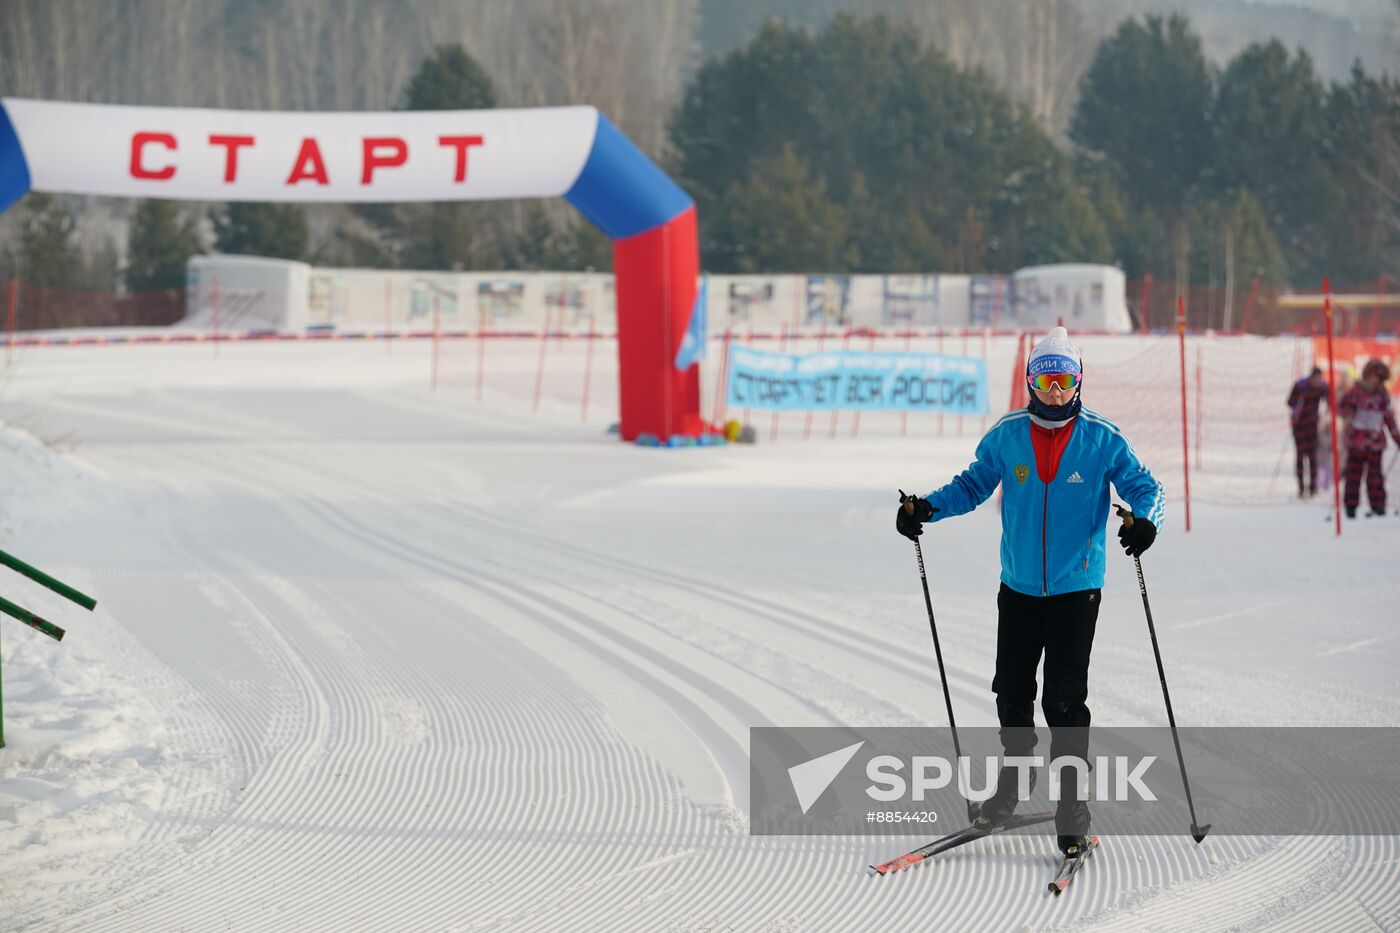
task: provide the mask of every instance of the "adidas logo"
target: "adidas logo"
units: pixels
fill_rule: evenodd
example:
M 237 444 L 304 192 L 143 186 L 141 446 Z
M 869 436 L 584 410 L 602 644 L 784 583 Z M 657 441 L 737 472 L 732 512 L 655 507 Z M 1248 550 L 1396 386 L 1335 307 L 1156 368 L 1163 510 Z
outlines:
M 1067 483 L 1074 483 L 1081 484 L 1084 482 L 1078 471 L 1074 471 L 1066 480 Z

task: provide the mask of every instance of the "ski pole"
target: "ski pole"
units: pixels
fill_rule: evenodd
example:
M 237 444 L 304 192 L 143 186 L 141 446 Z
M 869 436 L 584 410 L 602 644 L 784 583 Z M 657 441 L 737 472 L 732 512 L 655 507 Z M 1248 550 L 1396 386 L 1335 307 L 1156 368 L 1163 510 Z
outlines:
M 919 573 L 930 625 L 937 663 L 952 735 L 956 758 L 960 762 L 962 757 L 958 735 L 936 624 L 920 542 L 916 537 L 914 543 Z M 903 506 L 909 516 L 913 514 L 913 497 L 899 490 Z M 976 811 L 971 800 L 967 801 L 969 820 L 976 821 Z
M 1147 594 L 1141 563 L 1140 556 L 1134 555 L 1136 572 L 1143 603 L 1168 717 L 1191 819 L 1191 833 L 1195 841 L 1201 843 L 1211 828 L 1210 823 L 1203 826 L 1198 824 L 1171 703 L 1168 691 L 1165 674 Z M 1127 528 L 1133 525 L 1133 514 L 1123 506 L 1119 505 L 1115 508 Z
M 1266 496 L 1271 495 L 1282 467 L 1281 466 L 1286 458 L 1286 449 L 1289 439 L 1285 437 L 1283 444 L 1276 460 L 1275 468 L 1268 487 L 1266 491 Z

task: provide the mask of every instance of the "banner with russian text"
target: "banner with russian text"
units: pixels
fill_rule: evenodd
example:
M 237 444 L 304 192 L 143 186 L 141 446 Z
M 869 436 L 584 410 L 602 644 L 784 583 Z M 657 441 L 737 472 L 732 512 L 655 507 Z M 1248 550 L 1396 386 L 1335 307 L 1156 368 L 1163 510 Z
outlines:
M 840 410 L 882 410 L 923 411 L 965 415 L 984 415 L 988 413 L 987 369 L 984 360 L 957 356 L 896 352 L 837 351 L 798 355 L 766 352 L 740 346 L 731 346 L 728 371 L 727 400 L 730 407 L 777 411 Z
M 201 200 L 376 202 L 466 200 L 562 196 L 576 183 L 594 147 L 599 112 L 586 106 L 510 110 L 387 112 L 274 112 L 98 105 L 5 98 L 0 103 L 0 163 L 3 174 L 27 174 L 22 187 L 40 191 Z

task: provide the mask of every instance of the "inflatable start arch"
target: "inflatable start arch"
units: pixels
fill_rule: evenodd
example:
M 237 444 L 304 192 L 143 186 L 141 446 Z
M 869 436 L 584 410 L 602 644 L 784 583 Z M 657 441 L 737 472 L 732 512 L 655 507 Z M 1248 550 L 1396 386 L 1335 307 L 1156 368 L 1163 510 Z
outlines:
M 698 368 L 677 371 L 674 361 L 692 314 L 699 268 L 695 203 L 595 107 L 571 107 L 512 110 L 349 113 L 268 112 L 113 106 L 0 99 L 0 212 L 29 191 L 215 201 L 316 202 L 389 202 L 564 197 L 613 241 L 619 342 L 621 435 L 629 441 L 645 431 L 662 436 L 700 432 Z

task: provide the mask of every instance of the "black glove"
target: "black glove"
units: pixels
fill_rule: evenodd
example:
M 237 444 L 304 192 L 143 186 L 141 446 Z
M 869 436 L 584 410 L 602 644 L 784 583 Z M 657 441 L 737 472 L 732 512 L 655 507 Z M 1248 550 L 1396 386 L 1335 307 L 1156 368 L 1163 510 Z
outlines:
M 1133 516 L 1131 524 L 1123 524 L 1117 533 L 1125 552 L 1129 556 L 1138 557 L 1150 547 L 1155 539 L 1157 531 L 1154 524 L 1145 518 Z
M 901 534 L 915 541 L 922 532 L 922 523 L 931 519 L 937 511 L 926 498 L 905 495 L 901 489 L 901 504 L 897 513 L 896 527 Z

